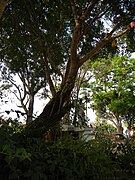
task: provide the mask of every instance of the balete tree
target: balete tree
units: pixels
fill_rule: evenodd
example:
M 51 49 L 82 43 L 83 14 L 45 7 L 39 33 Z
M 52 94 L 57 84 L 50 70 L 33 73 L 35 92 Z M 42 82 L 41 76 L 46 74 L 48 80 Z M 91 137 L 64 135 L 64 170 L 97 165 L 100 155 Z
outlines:
M 26 133 L 36 135 L 35 130 L 38 135 L 47 130 L 60 121 L 65 114 L 69 111 L 72 105 L 70 98 L 70 96 L 75 84 L 79 68 L 88 60 L 93 61 L 94 58 L 98 56 L 107 56 L 108 52 L 117 53 L 119 48 L 117 44 L 121 43 L 121 36 L 123 40 L 122 41 L 128 50 L 134 51 L 133 43 L 134 27 L 131 23 L 134 19 L 134 9 L 135 4 L 130 0 L 126 1 L 122 0 L 116 0 L 112 2 L 108 0 L 89 1 L 85 0 L 56 1 L 36 0 L 27 0 L 16 1 L 16 0 L 9 3 L 2 17 L 0 26 L 1 30 L 0 40 L 1 44 L 1 60 L 16 64 L 19 63 L 17 58 L 20 54 L 24 59 L 22 48 L 29 46 L 33 47 L 39 53 L 47 73 L 47 81 L 52 94 L 52 98 L 43 110 L 43 111 L 36 120 L 29 124 L 26 129 Z M 51 74 L 51 72 L 55 72 L 60 78 L 61 83 L 59 87 L 55 88 Z M 117 39 L 117 43 L 112 46 L 112 42 Z M 27 39 L 32 40 L 28 46 L 27 44 Z M 16 62 L 14 61 L 14 57 L 16 57 Z

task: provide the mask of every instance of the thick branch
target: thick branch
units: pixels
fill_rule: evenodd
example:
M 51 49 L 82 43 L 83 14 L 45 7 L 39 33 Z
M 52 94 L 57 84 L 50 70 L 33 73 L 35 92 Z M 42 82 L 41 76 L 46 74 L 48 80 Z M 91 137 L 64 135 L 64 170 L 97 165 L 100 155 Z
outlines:
M 79 24 L 78 17 L 76 9 L 75 1 L 73 0 L 71 0 L 71 5 L 73 16 L 74 16 L 75 26 L 78 26 Z
M 80 59 L 79 66 L 81 67 L 83 64 L 85 62 L 91 58 L 96 54 L 98 53 L 101 48 L 105 46 L 109 41 L 110 43 L 110 39 L 103 38 L 101 41 L 99 41 L 97 45 L 89 52 L 83 57 Z
M 123 17 L 117 25 L 116 23 L 116 27 L 115 25 L 112 30 L 111 29 L 110 33 L 108 33 L 107 37 L 110 38 L 113 34 L 115 31 L 119 29 L 121 25 L 124 20 Z M 127 30 L 130 30 L 130 27 L 126 27 L 128 28 L 121 32 L 119 33 L 124 33 L 122 32 L 126 33 L 123 31 Z M 115 36 L 114 38 L 116 38 Z
M 130 31 L 130 27 L 129 27 L 123 31 L 118 33 L 118 34 L 112 36 L 112 39 L 115 39 L 120 37 L 124 35 L 128 32 Z
M 75 5 L 75 4 L 74 0 L 71 0 L 72 12 L 74 17 L 75 23 L 74 31 L 72 36 L 71 49 L 70 47 L 71 51 L 71 54 L 67 64 L 66 72 L 65 73 L 65 77 L 63 78 L 62 85 L 63 87 L 63 85 L 68 79 L 73 78 L 70 76 L 74 73 L 71 72 L 74 72 L 77 67 L 78 70 L 78 64 L 79 60 L 78 62 L 77 52 L 77 48 L 81 35 L 82 25 L 82 21 L 79 20 L 77 16 Z
M 114 30 L 110 31 L 112 32 L 110 33 L 104 38 L 100 40 L 94 48 L 83 57 L 80 59 L 79 66 L 82 66 L 82 64 L 91 58 L 96 54 L 98 53 L 100 49 L 110 42 L 114 39 L 118 38 L 122 36 L 128 32 L 129 32 L 130 28 L 131 27 L 126 27 L 128 28 L 120 32 L 115 35 L 111 36 L 113 31 Z
M 0 20 L 6 7 L 8 2 L 8 0 L 0 0 Z
M 56 94 L 56 91 L 52 80 L 50 74 L 50 69 L 47 61 L 46 54 L 47 53 L 43 52 L 44 53 L 44 57 L 43 61 L 46 74 L 46 76 L 50 89 L 51 92 L 53 96 Z
M 71 58 L 72 56 L 76 57 L 72 59 L 76 59 L 77 53 L 77 46 L 80 38 L 82 27 L 82 20 L 79 19 L 76 11 L 75 2 L 74 0 L 71 0 L 71 4 L 73 16 L 74 16 L 75 26 L 73 35 L 71 45 Z

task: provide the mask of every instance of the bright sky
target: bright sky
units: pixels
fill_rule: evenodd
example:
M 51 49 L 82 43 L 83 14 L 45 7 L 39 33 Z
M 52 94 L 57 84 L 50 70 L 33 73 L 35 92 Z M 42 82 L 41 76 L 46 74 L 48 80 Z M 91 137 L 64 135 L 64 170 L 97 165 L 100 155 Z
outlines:
M 135 58 L 135 52 L 133 53 L 132 54 L 131 58 Z

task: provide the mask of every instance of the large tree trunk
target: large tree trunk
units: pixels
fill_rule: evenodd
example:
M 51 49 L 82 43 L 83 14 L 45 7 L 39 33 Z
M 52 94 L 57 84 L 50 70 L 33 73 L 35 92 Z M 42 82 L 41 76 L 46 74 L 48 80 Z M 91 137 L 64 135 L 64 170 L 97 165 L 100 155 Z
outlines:
M 70 96 L 71 92 L 74 87 L 75 82 L 77 74 L 79 68 L 78 63 L 76 63 L 69 68 L 64 81 L 61 86 L 61 88 L 50 101 L 45 107 L 43 110 L 43 111 L 36 120 L 31 123 L 27 126 L 26 131 L 27 135 L 34 136 L 40 136 L 48 130 L 58 123 L 59 123 L 62 118 L 71 108 Z
M 55 125 L 59 122 L 65 114 L 69 111 L 71 107 L 70 100 L 71 91 L 73 90 L 75 83 L 76 78 L 77 76 L 78 70 L 82 65 L 85 61 L 92 57 L 105 45 L 110 41 L 112 37 L 110 38 L 108 40 L 108 38 L 101 40 L 97 45 L 91 52 L 92 53 L 86 54 L 87 58 L 83 57 L 84 58 L 80 59 L 76 56 L 72 56 L 68 62 L 65 77 L 62 83 L 60 91 L 59 90 L 45 107 L 43 110 L 43 111 L 36 120 L 31 123 L 26 127 L 25 132 L 28 136 L 36 136 L 36 137 L 40 136 Z

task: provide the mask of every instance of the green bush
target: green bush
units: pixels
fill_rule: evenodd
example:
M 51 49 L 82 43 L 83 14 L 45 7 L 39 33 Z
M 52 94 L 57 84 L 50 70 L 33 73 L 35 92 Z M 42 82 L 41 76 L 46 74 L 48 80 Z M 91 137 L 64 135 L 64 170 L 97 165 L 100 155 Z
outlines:
M 16 180 L 87 180 L 91 179 L 91 180 L 122 179 L 130 173 L 126 171 L 134 165 L 134 161 L 131 161 L 134 154 L 134 150 L 130 151 L 131 145 L 125 147 L 130 150 L 124 151 L 124 147 L 122 150 L 123 154 L 115 156 L 112 152 L 112 145 L 110 139 L 106 138 L 98 140 L 94 140 L 86 142 L 68 137 L 47 143 L 43 139 L 39 138 L 28 138 L 24 136 L 21 130 L 19 125 L 13 125 L 11 121 L 1 125 L 0 130 L 0 137 L 1 135 L 0 144 L 0 179 L 5 180 L 11 179 Z M 130 166 L 126 165 L 127 160 Z

